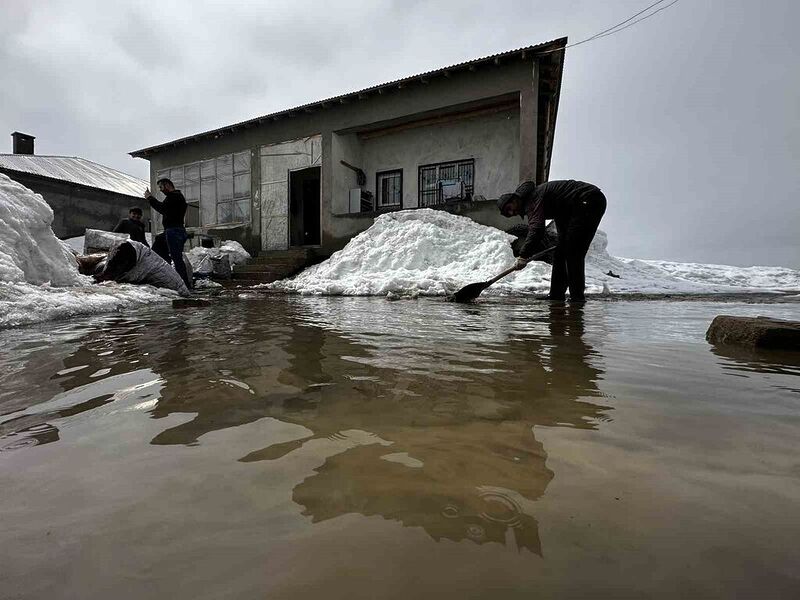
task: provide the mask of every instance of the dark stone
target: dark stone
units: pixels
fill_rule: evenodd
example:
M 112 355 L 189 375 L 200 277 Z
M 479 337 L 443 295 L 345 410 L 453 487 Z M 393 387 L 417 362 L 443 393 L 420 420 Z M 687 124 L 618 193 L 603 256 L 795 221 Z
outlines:
M 173 308 L 180 309 L 180 308 L 201 307 L 205 307 L 211 304 L 210 300 L 201 298 L 176 298 L 178 299 L 173 299 L 172 304 Z
M 727 344 L 769 349 L 800 351 L 800 322 L 775 319 L 766 317 L 741 317 L 721 315 L 715 317 L 706 334 L 706 340 L 714 344 Z

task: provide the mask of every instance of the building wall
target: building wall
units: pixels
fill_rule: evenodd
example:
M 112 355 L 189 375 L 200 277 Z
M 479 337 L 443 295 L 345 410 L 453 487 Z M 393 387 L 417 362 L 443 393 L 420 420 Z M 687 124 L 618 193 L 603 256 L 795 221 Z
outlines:
M 398 133 L 364 140 L 362 144 L 363 167 L 367 175 L 366 188 L 377 197 L 376 172 L 398 169 L 403 170 L 403 208 L 418 208 L 418 172 L 420 166 L 463 159 L 475 159 L 474 194 L 492 198 L 515 188 L 519 181 L 519 110 L 506 110 L 495 114 L 405 130 Z
M 150 207 L 144 199 L 69 183 L 41 178 L 37 176 L 4 170 L 0 170 L 11 178 L 37 193 L 41 194 L 54 213 L 53 230 L 56 236 L 62 239 L 84 235 L 85 229 L 89 228 L 105 230 L 112 230 L 122 218 L 127 218 L 130 206 L 139 206 L 143 211 L 143 219 L 147 231 L 150 221 Z
M 364 223 L 364 219 L 350 219 L 347 226 L 336 222 L 339 214 L 346 210 L 349 195 L 345 191 L 355 186 L 356 173 L 340 166 L 339 161 L 352 157 L 353 164 L 363 169 L 358 160 L 369 157 L 356 144 L 358 133 L 383 125 L 389 126 L 415 115 L 421 115 L 498 98 L 517 98 L 520 107 L 517 118 L 503 124 L 509 137 L 487 135 L 485 122 L 458 128 L 474 140 L 488 140 L 494 149 L 483 160 L 496 162 L 502 152 L 499 137 L 503 139 L 509 152 L 516 151 L 517 179 L 534 176 L 536 167 L 537 79 L 534 61 L 531 57 L 478 67 L 476 71 L 455 71 L 448 77 L 437 77 L 406 83 L 402 89 L 390 89 L 358 99 L 350 98 L 289 116 L 265 119 L 261 124 L 252 123 L 208 138 L 189 140 L 149 155 L 152 189 L 155 189 L 156 172 L 164 168 L 245 150 L 256 154 L 262 146 L 319 135 L 322 143 L 321 203 L 322 253 L 326 254 L 342 246 L 353 222 Z M 253 164 L 252 225 L 237 228 L 237 238 L 251 240 L 246 246 L 251 249 L 261 243 L 259 231 L 264 201 Z M 406 147 L 405 143 L 375 140 L 374 147 L 384 153 L 382 160 L 389 160 L 393 145 Z M 486 187 L 497 189 L 512 176 L 505 171 Z M 428 142 L 441 143 L 431 132 L 410 132 L 409 137 L 429 135 Z M 374 189 L 374 172 L 367 175 L 367 185 Z M 464 143 L 455 142 L 452 151 L 467 147 Z M 407 148 L 403 161 L 409 161 L 413 149 Z M 410 178 L 404 171 L 404 181 L 416 180 L 416 172 Z M 417 148 L 431 155 L 436 151 Z M 512 150 L 511 137 L 516 145 L 516 150 Z M 369 222 L 358 231 L 369 226 Z

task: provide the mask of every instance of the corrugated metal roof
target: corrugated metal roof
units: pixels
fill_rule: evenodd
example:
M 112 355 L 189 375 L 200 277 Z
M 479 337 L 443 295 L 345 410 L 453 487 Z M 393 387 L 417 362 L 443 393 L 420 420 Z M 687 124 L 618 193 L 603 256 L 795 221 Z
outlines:
M 494 61 L 496 63 L 503 59 L 519 55 L 524 58 L 527 53 L 534 54 L 544 54 L 563 50 L 567 43 L 567 37 L 557 39 L 464 62 L 370 87 L 357 91 L 298 106 L 293 108 L 273 113 L 231 125 L 178 139 L 128 153 L 134 157 L 144 158 L 148 155 L 168 147 L 191 142 L 209 136 L 217 136 L 227 133 L 231 133 L 240 128 L 245 128 L 262 123 L 268 119 L 276 120 L 281 117 L 291 115 L 299 111 L 309 112 L 313 109 L 320 107 L 324 108 L 331 104 L 342 102 L 354 98 L 363 98 L 372 93 L 379 93 L 386 88 L 401 87 L 410 82 L 441 75 L 446 75 L 450 72 L 465 69 L 473 69 L 478 65 Z
M 16 154 L 0 154 L 0 168 L 68 182 L 136 197 L 141 197 L 145 189 L 149 186 L 149 182 L 83 158 L 59 156 L 47 156 Z

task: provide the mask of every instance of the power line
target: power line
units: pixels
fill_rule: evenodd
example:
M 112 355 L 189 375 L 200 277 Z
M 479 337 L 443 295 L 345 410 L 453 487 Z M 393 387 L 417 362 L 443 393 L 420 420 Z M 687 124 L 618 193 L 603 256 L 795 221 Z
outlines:
M 644 20 L 651 17 L 677 3 L 680 0 L 674 0 L 668 4 L 638 19 L 635 18 L 641 15 L 667 0 L 658 0 L 640 11 L 611 27 L 597 33 L 587 38 L 560 48 L 543 52 L 541 54 L 556 52 L 580 45 L 588 42 L 615 34 Z
M 642 21 L 653 16 L 658 13 L 668 8 L 680 0 L 673 0 L 670 4 L 666 5 L 651 13 L 624 26 L 609 33 L 597 36 L 592 39 L 598 39 L 602 37 L 606 37 L 613 34 L 617 33 Z
M 565 48 L 573 47 L 587 42 L 610 33 L 614 30 L 654 7 L 666 0 L 658 0 L 644 9 L 633 15 L 627 19 L 611 27 L 593 35 L 593 36 L 567 46 Z

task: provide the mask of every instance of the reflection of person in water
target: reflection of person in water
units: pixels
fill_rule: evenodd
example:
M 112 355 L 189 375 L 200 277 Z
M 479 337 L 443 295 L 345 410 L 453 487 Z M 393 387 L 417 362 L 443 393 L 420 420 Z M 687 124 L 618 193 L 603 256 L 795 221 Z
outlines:
M 261 449 L 243 457 L 242 461 L 279 460 L 285 456 L 328 456 L 314 474 L 294 488 L 293 498 L 315 522 L 354 512 L 396 520 L 406 526 L 422 527 L 432 538 L 505 543 L 511 535 L 517 547 L 540 553 L 537 523 L 533 515 L 533 502 L 543 494 L 554 473 L 546 466 L 546 451 L 532 433 L 536 425 L 590 428 L 606 409 L 584 400 L 598 394 L 597 381 L 602 371 L 587 364 L 593 350 L 582 340 L 583 312 L 575 307 L 563 307 L 563 314 L 551 313 L 551 338 L 518 337 L 507 345 L 504 374 L 489 369 L 468 371 L 453 382 L 343 361 L 340 356 L 356 356 L 352 342 L 326 331 L 324 357 L 317 365 L 333 385 L 322 401 L 305 403 L 296 412 L 286 404 L 278 418 L 312 429 L 313 437 Z M 371 338 L 374 352 L 381 352 L 380 339 Z M 300 358 L 293 360 L 292 369 L 307 361 Z

